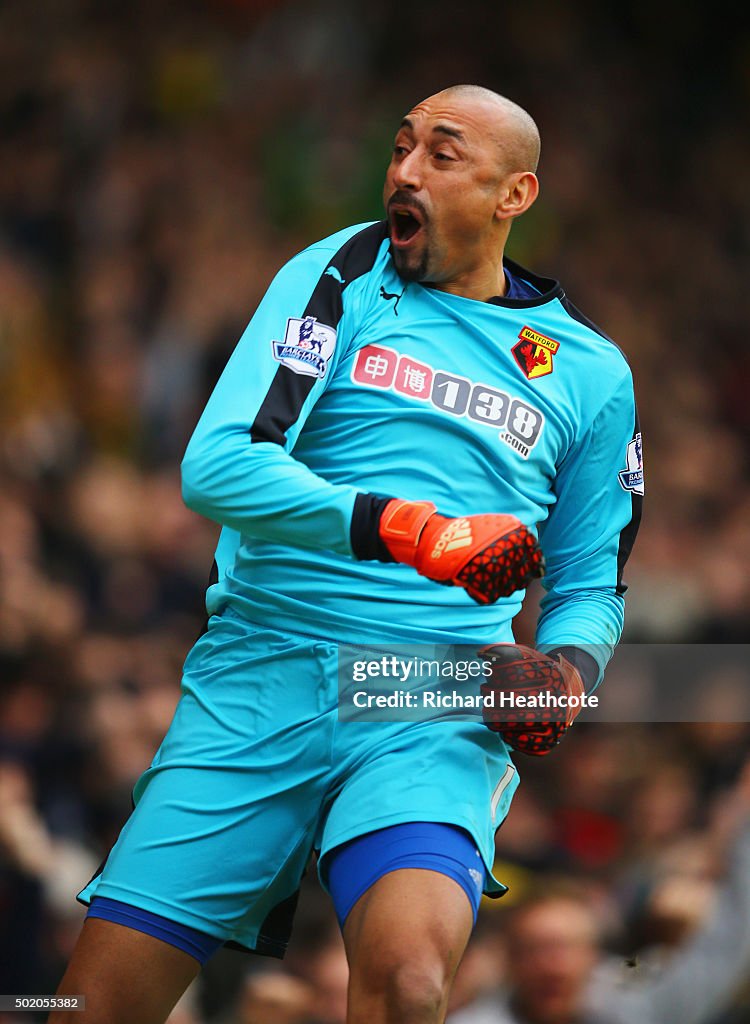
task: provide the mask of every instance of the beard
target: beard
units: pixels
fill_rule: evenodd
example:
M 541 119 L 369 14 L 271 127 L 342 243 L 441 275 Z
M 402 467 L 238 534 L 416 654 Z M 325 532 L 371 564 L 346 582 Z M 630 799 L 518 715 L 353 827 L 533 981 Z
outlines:
M 396 189 L 389 198 L 386 204 L 386 210 L 389 214 L 390 221 L 390 209 L 393 204 L 398 204 L 407 210 L 412 209 L 416 211 L 417 215 L 416 219 L 421 225 L 425 236 L 422 243 L 421 251 L 415 253 L 409 252 L 390 246 L 390 250 L 394 265 L 400 277 L 407 282 L 424 282 L 429 271 L 430 254 L 429 240 L 427 233 L 429 222 L 429 216 L 423 203 L 405 190 Z
M 429 261 L 429 253 L 426 245 L 419 256 L 412 256 L 391 246 L 390 251 L 396 269 L 400 277 L 407 282 L 425 282 L 428 273 Z

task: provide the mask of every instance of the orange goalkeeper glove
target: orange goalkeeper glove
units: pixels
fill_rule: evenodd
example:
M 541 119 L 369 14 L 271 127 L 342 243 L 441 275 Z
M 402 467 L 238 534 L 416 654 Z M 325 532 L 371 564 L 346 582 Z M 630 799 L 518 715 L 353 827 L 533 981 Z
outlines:
M 483 647 L 476 653 L 491 663 L 492 675 L 481 684 L 480 689 L 485 700 L 483 719 L 488 728 L 497 733 L 516 751 L 539 756 L 549 753 L 560 741 L 581 711 L 585 690 L 581 674 L 561 653 L 553 657 L 521 645 L 502 643 Z
M 448 518 L 437 513 L 435 505 L 430 502 L 419 502 L 391 499 L 382 511 L 379 523 L 379 537 L 394 560 L 414 567 L 420 574 L 436 582 L 463 587 L 474 600 L 481 604 L 489 604 L 527 585 L 533 578 L 543 576 L 544 559 L 535 537 L 521 521 L 511 515 L 483 514 L 457 518 Z

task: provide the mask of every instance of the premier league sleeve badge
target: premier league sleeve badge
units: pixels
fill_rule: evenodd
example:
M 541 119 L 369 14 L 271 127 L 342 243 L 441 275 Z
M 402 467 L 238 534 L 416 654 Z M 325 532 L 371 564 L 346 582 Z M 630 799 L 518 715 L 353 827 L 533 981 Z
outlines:
M 623 489 L 642 496 L 644 492 L 644 481 L 642 439 L 640 431 L 627 445 L 626 458 L 626 469 L 618 472 L 618 478 Z
M 336 341 L 336 331 L 331 327 L 318 322 L 314 317 L 309 316 L 302 318 L 288 318 L 283 341 L 272 341 L 272 348 L 275 359 L 296 373 L 323 378 L 327 371 L 329 361 L 334 352 Z

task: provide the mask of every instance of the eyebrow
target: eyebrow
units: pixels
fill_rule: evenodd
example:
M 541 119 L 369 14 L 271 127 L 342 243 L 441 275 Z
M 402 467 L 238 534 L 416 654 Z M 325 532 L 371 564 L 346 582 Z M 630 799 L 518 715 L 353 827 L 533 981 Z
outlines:
M 445 135 L 462 143 L 466 142 L 464 134 L 457 129 L 447 125 L 438 124 L 433 127 L 433 132 Z M 400 127 L 414 131 L 414 126 L 411 120 L 407 117 L 402 120 Z

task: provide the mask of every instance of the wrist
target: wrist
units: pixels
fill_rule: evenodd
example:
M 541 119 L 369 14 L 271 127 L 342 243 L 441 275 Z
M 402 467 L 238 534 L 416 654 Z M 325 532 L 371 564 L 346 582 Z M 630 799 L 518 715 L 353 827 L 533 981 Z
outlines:
M 355 499 L 350 527 L 350 541 L 354 557 L 359 560 L 374 560 L 387 563 L 395 562 L 394 558 L 380 537 L 379 528 L 381 517 L 386 507 L 393 499 L 389 496 L 384 496 L 363 492 L 358 494 Z
M 368 493 L 359 493 L 355 499 L 350 528 L 350 539 L 353 556 L 359 560 L 375 560 L 387 563 L 398 562 L 415 566 L 418 545 L 428 522 L 433 517 L 442 521 L 442 517 L 435 516 L 436 507 L 433 503 L 424 501 L 411 501 Z
M 415 566 L 418 546 L 428 522 L 435 516 L 437 509 L 433 502 L 421 501 L 410 501 L 399 499 L 393 499 L 386 504 L 381 516 L 379 526 L 379 536 L 394 559 L 398 562 Z
M 590 695 L 597 687 L 601 672 L 598 664 L 594 657 L 585 650 L 580 647 L 572 645 L 562 645 L 551 648 L 542 648 L 548 656 L 555 658 L 561 656 L 577 671 L 581 679 L 585 692 Z

